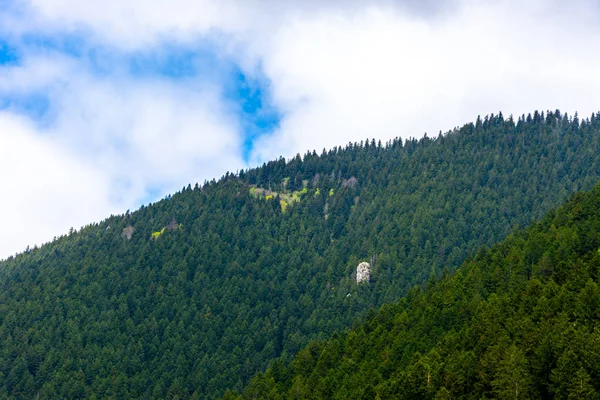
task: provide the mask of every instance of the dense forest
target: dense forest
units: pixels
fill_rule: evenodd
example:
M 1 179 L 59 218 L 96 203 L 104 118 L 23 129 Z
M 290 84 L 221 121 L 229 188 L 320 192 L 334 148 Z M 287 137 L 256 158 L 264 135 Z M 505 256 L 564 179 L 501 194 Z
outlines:
M 578 193 L 564 206 L 552 212 L 541 222 L 510 236 L 503 243 L 482 251 L 473 259 L 467 261 L 454 273 L 444 273 L 439 281 L 432 280 L 423 288 L 417 287 L 398 303 L 383 306 L 377 313 L 371 312 L 363 324 L 347 332 L 336 334 L 329 340 L 312 343 L 300 352 L 290 365 L 277 360 L 268 371 L 255 377 L 242 396 L 226 395 L 230 399 L 481 399 L 489 398 L 512 399 L 598 399 L 600 390 L 600 184 L 589 193 Z
M 390 141 L 384 144 L 369 140 L 322 152 L 272 161 L 258 168 L 224 176 L 221 180 L 188 187 L 161 201 L 90 225 L 0 263 L 0 398 L 218 398 L 228 389 L 240 390 L 258 371 L 263 371 L 277 358 L 282 365 L 313 339 L 326 339 L 365 317 L 370 310 L 403 298 L 416 285 L 424 285 L 461 265 L 468 256 L 507 237 L 510 233 L 538 219 L 579 190 L 591 190 L 600 173 L 600 113 L 583 120 L 556 112 L 527 115 L 515 120 L 495 114 L 433 138 Z M 357 285 L 353 273 L 361 260 L 372 263 L 370 283 Z

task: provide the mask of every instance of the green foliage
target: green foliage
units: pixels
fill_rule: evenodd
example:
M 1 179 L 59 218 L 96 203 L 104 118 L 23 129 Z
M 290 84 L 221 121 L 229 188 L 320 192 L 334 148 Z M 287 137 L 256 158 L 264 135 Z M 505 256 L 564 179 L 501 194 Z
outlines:
M 537 114 L 515 121 L 494 115 L 433 139 L 397 140 L 384 144 L 367 141 L 287 160 L 275 160 L 257 168 L 184 190 L 132 213 L 114 216 L 0 263 L 0 398 L 51 398 L 217 398 L 228 389 L 239 389 L 278 358 L 289 359 L 313 339 L 324 339 L 365 317 L 369 310 L 399 299 L 409 291 L 413 302 L 424 296 L 410 289 L 416 284 L 433 285 L 446 267 L 450 271 L 483 246 L 491 246 L 515 229 L 536 219 L 580 189 L 591 189 L 600 171 L 600 121 L 597 115 L 580 122 L 557 113 Z M 544 247 L 530 241 L 522 261 L 516 249 L 507 255 L 514 265 L 537 265 L 542 272 L 528 290 L 547 290 L 543 278 L 552 275 L 559 286 L 576 276 L 578 295 L 568 299 L 579 313 L 577 329 L 592 325 L 597 317 L 597 277 L 572 272 L 586 269 L 566 256 L 574 249 L 597 252 L 599 246 L 582 231 L 561 231 L 562 248 L 540 251 Z M 398 362 L 416 364 L 402 379 L 413 383 L 413 397 L 453 394 L 457 384 L 475 390 L 479 354 L 467 351 L 455 354 L 452 359 L 427 353 L 432 342 L 417 342 L 410 351 L 392 347 L 380 358 L 383 378 L 393 373 Z M 548 391 L 583 394 L 597 379 L 597 374 L 586 365 L 578 376 L 580 353 L 575 349 L 558 360 Z M 441 308 L 430 311 L 436 323 L 426 333 L 438 334 L 476 311 L 467 307 L 455 310 L 453 293 L 437 292 Z M 325 394 L 334 393 L 336 379 L 312 382 L 294 378 L 282 366 L 272 380 L 287 379 L 297 393 L 307 393 L 317 386 Z M 510 375 L 501 375 L 490 360 L 485 389 L 489 398 L 512 383 Z M 376 386 L 366 381 L 355 381 L 357 398 L 397 393 L 395 386 Z M 302 368 L 328 370 L 342 349 L 334 348 L 319 360 L 308 354 Z M 481 290 L 493 290 L 500 284 L 515 284 L 502 269 L 487 280 L 474 280 Z M 545 368 L 545 364 L 524 366 L 508 344 L 493 351 L 498 359 L 525 368 Z M 372 263 L 371 284 L 357 286 L 351 276 L 360 261 Z M 548 338 L 542 351 L 550 362 L 563 338 Z M 522 385 L 533 394 L 537 388 L 537 375 L 531 372 Z M 413 323 L 411 315 L 401 313 L 393 320 L 402 326 Z M 569 216 L 582 221 L 588 215 L 583 207 Z M 530 304 L 542 313 L 554 303 Z M 443 368 L 452 368 L 453 375 L 440 382 Z M 122 237 L 123 228 L 135 228 L 130 240 Z M 490 333 L 502 330 L 485 320 Z M 590 339 L 582 335 L 571 337 L 573 343 Z M 516 346 L 529 359 L 530 350 Z M 564 322 L 566 330 L 571 315 L 566 312 Z M 521 273 L 532 276 L 532 269 L 525 268 Z M 493 304 L 507 301 L 500 295 Z M 283 213 L 281 199 L 289 204 Z M 152 241 L 154 232 L 165 232 Z M 271 378 L 260 384 L 272 385 Z
M 157 239 L 165 232 L 166 228 L 163 227 L 160 231 L 156 231 L 151 234 L 152 239 Z
M 288 187 L 289 178 L 285 178 L 282 183 L 281 190 L 280 192 L 276 192 L 269 189 L 259 188 L 261 187 L 252 186 L 248 189 L 251 196 L 258 198 L 263 198 L 266 200 L 271 200 L 277 197 L 280 199 L 280 204 L 283 213 L 287 210 L 287 206 L 293 203 L 300 201 L 302 196 L 308 193 L 308 189 L 305 187 L 301 190 L 292 191 L 286 190 L 287 185 Z M 318 187 L 316 190 L 318 191 Z
M 541 222 L 511 236 L 501 244 L 480 252 L 474 260 L 467 261 L 452 275 L 446 275 L 423 290 L 417 288 L 396 304 L 383 306 L 377 314 L 370 314 L 363 324 L 341 335 L 334 335 L 330 340 L 313 343 L 299 353 L 291 363 L 274 363 L 267 373 L 253 378 L 241 398 L 311 399 L 316 398 L 340 399 L 363 398 L 481 399 L 486 398 L 513 399 L 597 399 L 600 391 L 600 317 L 598 281 L 600 277 L 600 184 L 587 194 L 579 194 Z
M 289 203 L 282 199 L 281 198 L 280 203 L 282 212 L 285 212 L 289 204 Z

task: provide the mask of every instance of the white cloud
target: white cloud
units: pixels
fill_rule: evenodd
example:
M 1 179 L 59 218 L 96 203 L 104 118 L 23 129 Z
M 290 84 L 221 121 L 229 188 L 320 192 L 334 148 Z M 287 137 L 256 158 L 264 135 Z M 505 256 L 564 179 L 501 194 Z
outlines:
M 134 204 L 151 188 L 159 188 L 161 195 L 177 190 L 187 183 L 219 176 L 229 170 L 241 169 L 242 165 L 238 122 L 235 115 L 228 111 L 216 89 L 189 84 L 181 85 L 162 80 L 138 81 L 121 79 L 101 81 L 86 75 L 72 78 L 57 97 L 60 101 L 61 110 L 53 134 L 66 146 L 77 146 L 79 152 L 86 155 L 100 168 L 125 185 L 120 188 L 120 196 Z
M 275 104 L 286 115 L 275 135 L 262 137 L 253 154 L 254 164 L 274 157 L 339 145 L 365 138 L 419 137 L 425 132 L 434 135 L 482 115 L 498 112 L 520 114 L 539 109 L 560 109 L 585 115 L 595 111 L 600 99 L 600 78 L 595 72 L 600 56 L 593 50 L 600 37 L 594 17 L 599 9 L 592 0 L 571 4 L 555 1 L 505 2 L 461 0 L 437 1 L 337 1 L 224 0 L 217 2 L 181 0 L 153 2 L 151 7 L 136 0 L 109 0 L 99 4 L 86 4 L 69 0 L 31 0 L 33 6 L 45 20 L 91 28 L 100 40 L 127 47 L 142 47 L 167 37 L 190 42 L 202 35 L 217 36 L 223 53 L 235 58 L 249 73 L 256 73 L 258 64 L 271 81 Z
M 85 221 L 90 222 L 104 218 L 110 213 L 115 211 L 114 205 L 107 201 L 106 194 L 111 186 L 104 173 L 60 147 L 47 138 L 40 137 L 33 126 L 28 121 L 0 111 L 0 185 L 3 195 L 0 201 L 2 212 L 2 225 L 0 245 L 0 255 L 7 256 L 30 245 L 45 242 L 68 231 L 70 227 L 78 227 Z

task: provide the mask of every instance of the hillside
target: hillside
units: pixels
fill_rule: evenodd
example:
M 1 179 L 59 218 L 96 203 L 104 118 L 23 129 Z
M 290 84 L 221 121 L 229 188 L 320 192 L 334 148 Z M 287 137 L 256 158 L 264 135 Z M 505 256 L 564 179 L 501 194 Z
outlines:
M 543 221 L 512 235 L 501 244 L 479 253 L 475 259 L 467 261 L 453 274 L 446 274 L 438 281 L 431 281 L 424 289 L 416 288 L 398 303 L 384 306 L 376 313 L 371 313 L 363 324 L 348 332 L 335 335 L 327 341 L 314 342 L 299 353 L 291 364 L 277 362 L 264 374 L 256 376 L 241 397 L 228 393 L 227 398 L 260 399 L 480 399 L 484 398 L 519 399 L 598 399 L 600 391 L 600 191 L 600 184 L 589 193 L 576 195 L 563 207 L 550 213 Z
M 437 137 L 380 144 L 371 141 L 286 160 L 282 159 L 196 187 L 188 187 L 162 201 L 69 233 L 49 244 L 0 263 L 0 398 L 137 398 L 217 398 L 228 388 L 239 389 L 278 357 L 291 358 L 312 339 L 326 339 L 335 331 L 344 331 L 373 308 L 400 299 L 409 289 L 461 264 L 470 255 L 507 237 L 510 232 L 537 219 L 579 190 L 589 190 L 597 182 L 600 171 L 600 114 L 583 121 L 554 112 L 536 113 L 516 121 L 493 115 Z M 353 273 L 362 260 L 373 263 L 369 284 L 356 285 Z

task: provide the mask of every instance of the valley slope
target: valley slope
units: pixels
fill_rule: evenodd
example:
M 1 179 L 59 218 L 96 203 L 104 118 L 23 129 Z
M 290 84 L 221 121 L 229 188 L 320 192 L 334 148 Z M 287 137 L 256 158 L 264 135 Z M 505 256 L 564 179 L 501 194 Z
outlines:
M 568 203 L 529 228 L 512 235 L 502 243 L 466 262 L 453 274 L 446 274 L 438 281 L 432 280 L 423 288 L 417 287 L 398 303 L 383 306 L 377 313 L 371 313 L 363 324 L 348 332 L 337 334 L 327 341 L 314 342 L 299 353 L 290 365 L 277 360 L 266 374 L 256 376 L 241 397 L 228 393 L 227 398 L 260 399 L 498 399 L 596 399 L 600 393 L 600 204 L 600 184 L 589 193 L 578 193 Z

